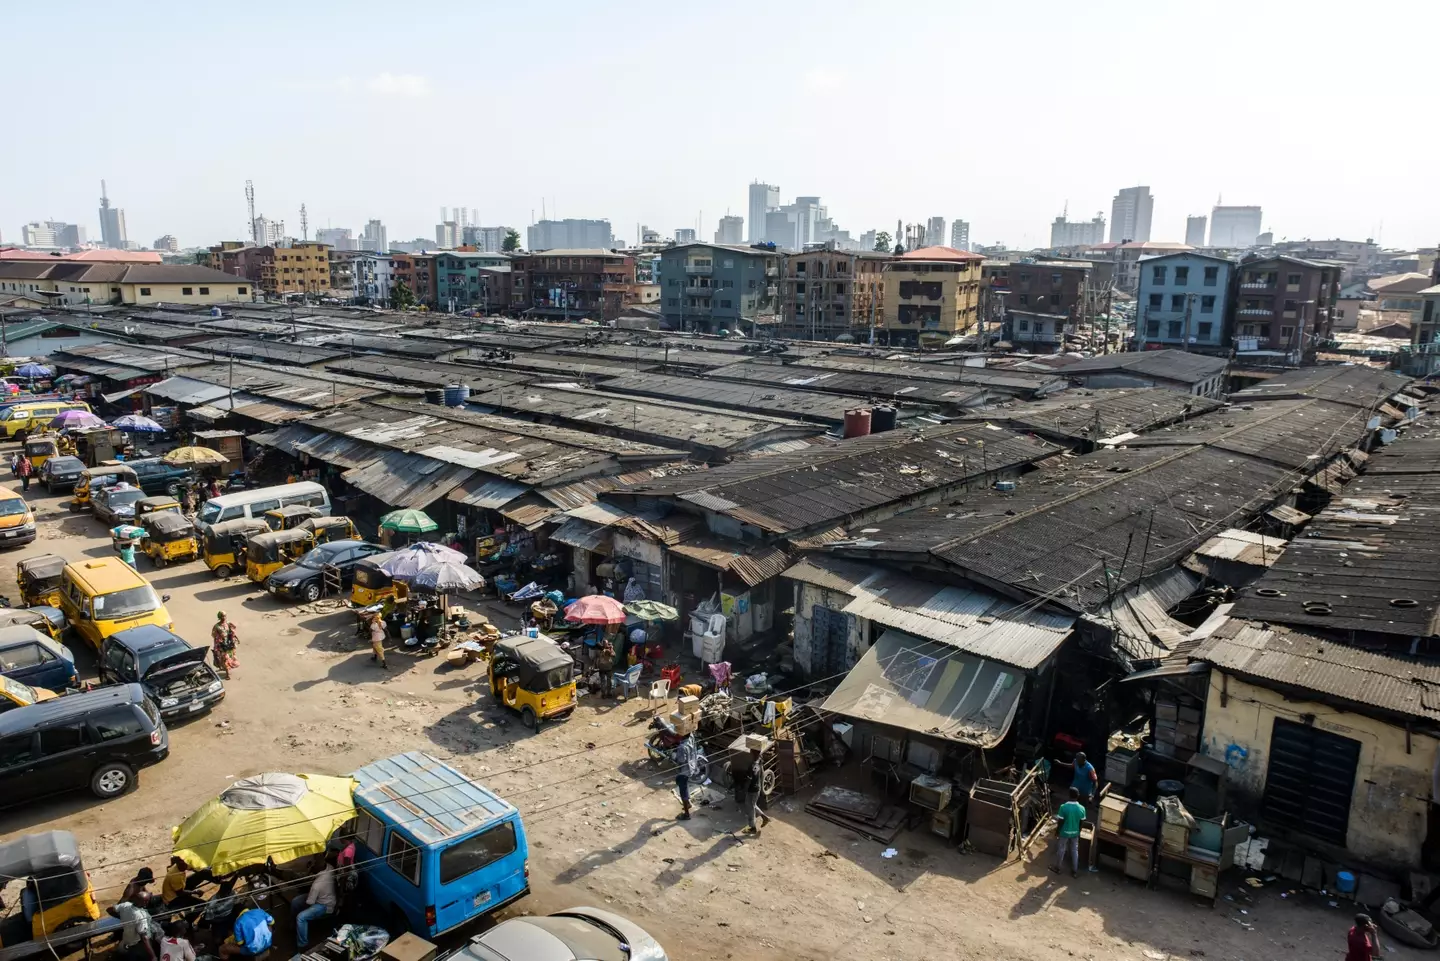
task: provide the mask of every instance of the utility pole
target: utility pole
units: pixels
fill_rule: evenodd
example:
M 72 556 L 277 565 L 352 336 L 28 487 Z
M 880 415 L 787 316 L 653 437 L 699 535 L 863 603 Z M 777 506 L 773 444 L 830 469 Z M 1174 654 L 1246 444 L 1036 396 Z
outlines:
M 1194 299 L 1196 295 L 1193 293 L 1187 293 L 1183 327 L 1182 342 L 1183 349 L 1187 352 L 1189 351 L 1190 333 L 1190 324 Z

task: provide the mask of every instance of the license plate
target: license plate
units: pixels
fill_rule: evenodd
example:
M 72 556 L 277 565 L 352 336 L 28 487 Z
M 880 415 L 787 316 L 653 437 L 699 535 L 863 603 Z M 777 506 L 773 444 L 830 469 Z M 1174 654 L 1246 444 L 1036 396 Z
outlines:
M 189 704 L 188 711 L 192 712 L 196 712 L 202 710 L 205 706 L 203 702 L 197 702 L 190 705 Z
M 277 593 L 278 588 L 274 585 L 269 585 L 267 589 L 271 593 Z
M 474 896 L 473 903 L 473 907 L 479 908 L 490 901 L 492 896 L 490 891 L 485 891 Z

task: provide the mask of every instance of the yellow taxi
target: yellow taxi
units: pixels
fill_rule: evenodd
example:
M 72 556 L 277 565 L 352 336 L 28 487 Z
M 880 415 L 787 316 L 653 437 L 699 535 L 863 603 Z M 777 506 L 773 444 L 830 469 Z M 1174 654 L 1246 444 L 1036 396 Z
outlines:
M 32 509 L 20 494 L 6 490 L 0 490 L 0 547 L 17 546 L 33 542 L 36 537 L 35 517 Z
M 164 604 L 169 595 L 158 595 L 151 583 L 118 557 L 107 557 L 72 562 L 66 565 L 62 573 L 60 596 L 60 608 L 74 630 L 98 652 L 105 639 L 116 632 L 144 625 L 155 625 L 173 630 L 173 620 Z

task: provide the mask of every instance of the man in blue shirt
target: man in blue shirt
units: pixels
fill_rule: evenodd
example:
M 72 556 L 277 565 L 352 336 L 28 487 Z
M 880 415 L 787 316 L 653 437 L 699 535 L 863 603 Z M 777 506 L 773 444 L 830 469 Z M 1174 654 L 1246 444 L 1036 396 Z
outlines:
M 1092 803 L 1098 787 L 1098 775 L 1093 765 L 1088 762 L 1083 752 L 1077 752 L 1072 763 L 1073 770 L 1072 787 L 1078 794 L 1078 800 L 1087 808 Z
M 1050 868 L 1054 872 L 1059 874 L 1068 851 L 1072 865 L 1072 877 L 1078 877 L 1079 843 L 1081 826 L 1086 814 L 1085 809 L 1079 800 L 1079 791 L 1073 787 L 1069 790 L 1069 798 L 1059 809 L 1055 818 L 1059 826 L 1055 862 Z

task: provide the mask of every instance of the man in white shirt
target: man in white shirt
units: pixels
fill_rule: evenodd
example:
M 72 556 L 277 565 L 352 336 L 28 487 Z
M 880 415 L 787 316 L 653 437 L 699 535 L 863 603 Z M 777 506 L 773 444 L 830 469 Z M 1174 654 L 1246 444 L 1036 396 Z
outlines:
M 184 920 L 177 919 L 170 922 L 165 928 L 166 936 L 160 940 L 159 953 L 160 961 L 196 961 L 196 953 L 188 938 L 188 926 Z
M 295 897 L 290 903 L 296 927 L 297 947 L 304 948 L 310 944 L 308 923 L 335 912 L 337 905 L 336 876 L 333 853 L 327 853 L 324 867 L 315 877 L 307 894 Z
M 120 940 L 121 952 L 122 956 L 133 961 L 154 961 L 155 953 L 152 941 L 154 924 L 147 910 L 129 901 L 122 901 L 109 909 L 109 913 L 123 922 Z

